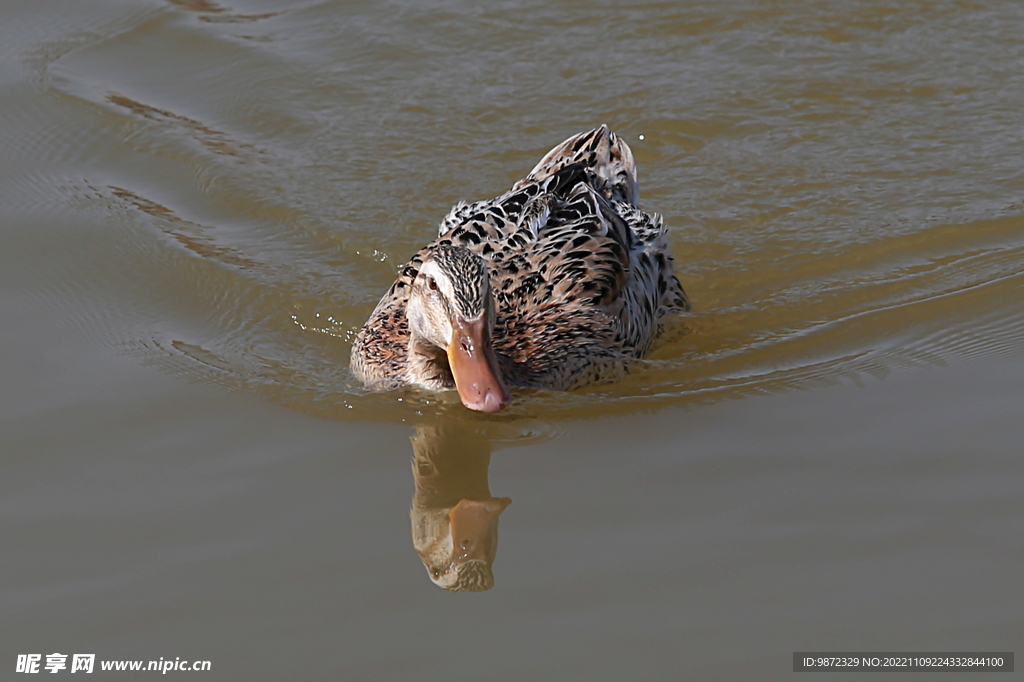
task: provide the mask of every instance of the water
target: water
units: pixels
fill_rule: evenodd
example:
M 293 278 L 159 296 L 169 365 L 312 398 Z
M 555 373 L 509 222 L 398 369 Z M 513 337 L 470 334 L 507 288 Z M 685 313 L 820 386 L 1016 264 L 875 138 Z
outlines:
M 100 659 L 210 659 L 213 679 L 332 679 L 779 679 L 795 650 L 1015 649 L 1024 630 L 1020 428 L 1024 318 L 1024 8 L 1013 2 L 619 4 L 573 3 L 176 2 L 6 3 L 1 13 L 0 301 L 3 386 L 0 397 L 3 667 L 20 653 L 93 652 Z M 512 409 L 493 417 L 468 414 L 448 395 L 365 393 L 346 370 L 350 340 L 406 258 L 424 244 L 452 202 L 500 194 L 559 140 L 605 121 L 628 141 L 638 159 L 643 206 L 664 214 L 694 314 L 671 325 L 661 344 L 626 381 L 573 393 L 520 392 Z M 453 595 L 432 585 L 411 541 L 410 503 L 443 524 L 445 503 L 491 495 L 514 500 L 502 514 L 493 590 Z M 410 436 L 427 433 L 443 462 L 437 496 L 413 503 L 431 469 L 410 470 Z

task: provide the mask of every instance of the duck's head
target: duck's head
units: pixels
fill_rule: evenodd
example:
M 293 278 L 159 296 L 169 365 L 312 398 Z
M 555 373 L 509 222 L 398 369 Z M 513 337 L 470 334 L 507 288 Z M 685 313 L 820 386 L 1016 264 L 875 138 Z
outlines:
M 484 412 L 495 412 L 507 406 L 512 398 L 502 379 L 491 340 L 495 319 L 495 308 L 486 265 L 482 257 L 464 248 L 440 244 L 429 253 L 413 283 L 407 307 L 407 315 L 410 333 L 410 355 L 412 371 L 417 374 L 416 381 L 424 385 L 454 385 L 463 403 L 467 408 Z

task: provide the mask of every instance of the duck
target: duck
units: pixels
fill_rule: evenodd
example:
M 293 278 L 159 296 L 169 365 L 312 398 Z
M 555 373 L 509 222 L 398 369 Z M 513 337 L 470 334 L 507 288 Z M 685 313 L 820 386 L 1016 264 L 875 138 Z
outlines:
M 604 124 L 569 138 L 549 151 L 525 177 L 495 199 L 457 203 L 440 222 L 436 238 L 411 257 L 356 335 L 351 351 L 350 370 L 368 389 L 384 391 L 413 386 L 432 391 L 456 390 L 464 407 L 491 414 L 511 404 L 511 388 L 536 388 L 564 391 L 622 379 L 660 333 L 666 316 L 691 310 L 690 300 L 678 280 L 662 216 L 640 210 L 636 165 L 630 146 Z

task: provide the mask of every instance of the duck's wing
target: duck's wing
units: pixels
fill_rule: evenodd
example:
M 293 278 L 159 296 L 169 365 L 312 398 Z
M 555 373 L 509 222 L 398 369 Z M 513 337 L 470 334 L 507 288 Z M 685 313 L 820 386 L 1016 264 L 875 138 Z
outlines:
M 585 164 L 577 163 L 559 169 L 535 181 L 520 181 L 509 191 L 493 199 L 474 202 L 459 201 L 439 224 L 438 239 L 449 239 L 472 250 L 474 245 L 485 242 L 498 243 L 513 236 L 519 232 L 526 232 L 525 237 L 537 237 L 541 228 L 547 223 L 552 208 L 563 201 L 574 186 L 585 179 L 587 170 Z
M 516 189 L 532 182 L 539 182 L 569 166 L 580 164 L 595 175 L 593 187 L 607 199 L 621 202 L 634 206 L 639 206 L 639 189 L 634 158 L 629 146 L 603 123 L 599 128 L 571 137 L 547 153 L 527 176 L 512 188 Z
M 629 146 L 605 126 L 593 130 L 570 138 L 547 153 L 527 177 L 515 184 L 510 191 L 490 201 L 456 204 L 439 226 L 438 243 L 453 243 L 481 254 L 489 263 L 496 298 L 508 309 L 531 310 L 549 304 L 578 304 L 601 307 L 612 315 L 636 316 L 638 306 L 656 311 L 687 306 L 674 275 L 661 218 L 639 210 L 635 166 Z M 640 316 L 657 317 L 654 311 Z
M 554 304 L 606 305 L 615 301 L 628 278 L 631 238 L 628 227 L 609 202 L 592 187 L 593 174 L 580 163 L 562 169 L 538 182 L 524 184 L 491 201 L 478 204 L 458 215 L 458 209 L 449 216 L 450 221 L 438 241 L 454 243 L 479 253 L 487 261 L 492 278 L 492 287 L 500 309 L 516 315 Z
M 618 203 L 617 209 L 628 226 L 634 240 L 631 252 L 631 287 L 645 304 L 654 306 L 656 320 L 669 313 L 690 310 L 690 301 L 675 275 L 675 265 L 668 243 L 667 232 L 661 214 L 647 213 L 637 208 Z
M 581 198 L 577 195 L 570 196 L 581 182 L 612 204 L 621 202 L 634 207 L 639 206 L 639 192 L 634 158 L 628 145 L 605 125 L 571 137 L 549 151 L 526 177 L 514 184 L 510 191 L 492 200 L 473 202 L 458 202 L 438 226 L 438 240 L 448 239 L 471 250 L 482 251 L 475 246 L 488 243 L 495 244 L 522 232 L 521 239 L 538 238 L 558 205 Z M 624 248 L 629 248 L 628 229 L 619 220 L 611 231 Z M 599 216 L 609 210 L 587 205 L 579 213 L 581 217 L 591 216 L 601 221 Z

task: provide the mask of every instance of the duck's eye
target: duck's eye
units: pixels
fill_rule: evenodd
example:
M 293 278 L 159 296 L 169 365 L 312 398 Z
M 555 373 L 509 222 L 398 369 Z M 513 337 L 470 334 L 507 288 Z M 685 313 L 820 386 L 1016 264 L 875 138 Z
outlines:
M 426 281 L 428 287 L 431 291 L 435 291 L 439 288 L 436 281 L 433 277 L 428 277 Z

